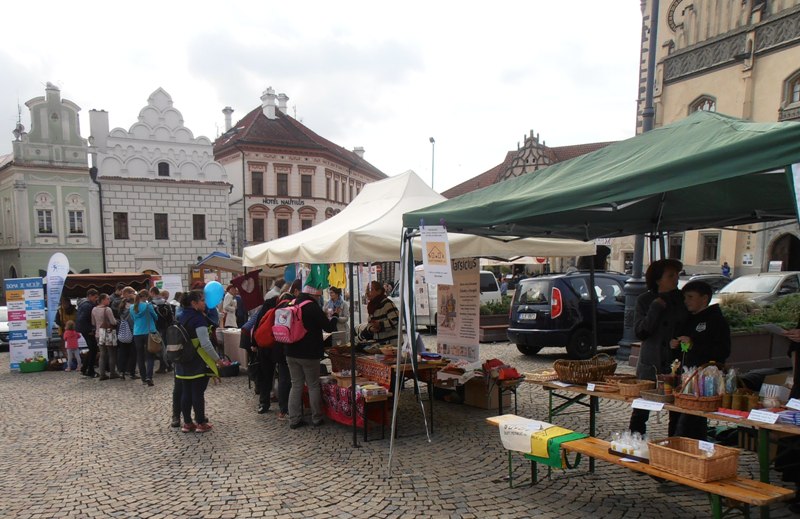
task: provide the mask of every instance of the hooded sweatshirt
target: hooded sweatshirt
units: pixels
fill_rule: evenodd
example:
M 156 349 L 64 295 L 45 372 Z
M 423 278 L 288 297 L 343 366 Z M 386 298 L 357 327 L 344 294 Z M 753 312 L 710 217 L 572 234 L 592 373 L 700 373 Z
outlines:
M 679 335 L 689 336 L 692 340 L 691 349 L 684 355 L 680 348 L 673 350 L 676 359 L 680 359 L 685 366 L 695 367 L 713 361 L 719 364 L 724 364 L 730 354 L 731 348 L 730 328 L 718 305 L 714 304 L 709 306 L 695 314 L 689 314 L 685 325 Z

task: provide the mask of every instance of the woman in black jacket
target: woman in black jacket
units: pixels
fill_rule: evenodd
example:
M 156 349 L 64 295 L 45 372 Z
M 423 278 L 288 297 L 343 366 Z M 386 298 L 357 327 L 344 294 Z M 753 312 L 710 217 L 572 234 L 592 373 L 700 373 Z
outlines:
M 328 319 L 317 301 L 321 295 L 320 289 L 308 285 L 303 288 L 303 293 L 295 299 L 293 304 L 297 306 L 302 304 L 301 312 L 303 324 L 307 332 L 303 338 L 296 342 L 285 346 L 285 353 L 291 380 L 291 389 L 289 395 L 289 412 L 290 428 L 295 429 L 307 424 L 303 420 L 303 407 L 302 396 L 304 383 L 308 386 L 309 400 L 312 413 L 312 424 L 317 427 L 323 424 L 321 389 L 319 381 L 320 371 L 320 362 L 323 357 L 323 344 L 322 331 L 331 332 L 336 331 L 336 318 Z
M 634 327 L 636 336 L 642 341 L 636 371 L 637 379 L 656 380 L 658 374 L 666 374 L 671 372 L 672 355 L 670 342 L 683 327 L 688 315 L 681 292 L 677 288 L 679 274 L 682 269 L 682 263 L 672 259 L 654 261 L 647 269 L 645 277 L 648 291 L 638 297 L 635 310 Z M 629 428 L 633 432 L 645 434 L 649 411 L 634 408 L 631 416 Z

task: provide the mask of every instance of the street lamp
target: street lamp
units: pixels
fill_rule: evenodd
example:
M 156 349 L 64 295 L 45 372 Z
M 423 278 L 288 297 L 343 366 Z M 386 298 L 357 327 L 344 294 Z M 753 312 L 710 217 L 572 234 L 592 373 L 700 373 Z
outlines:
M 431 188 L 434 189 L 434 176 L 435 154 L 435 141 L 434 137 L 430 137 L 429 140 L 432 146 L 432 156 L 431 177 Z
M 225 248 L 225 252 L 227 252 L 226 243 L 223 238 L 223 236 L 222 236 L 226 229 L 222 228 L 219 233 L 219 237 L 218 241 L 216 245 L 218 249 Z

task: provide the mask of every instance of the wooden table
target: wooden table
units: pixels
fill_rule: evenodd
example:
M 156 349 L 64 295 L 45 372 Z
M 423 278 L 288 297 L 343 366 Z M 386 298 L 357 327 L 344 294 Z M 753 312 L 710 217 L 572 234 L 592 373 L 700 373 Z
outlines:
M 749 505 L 758 506 L 763 510 L 772 503 L 790 498 L 794 494 L 791 490 L 761 482 L 738 477 L 710 482 L 700 482 L 667 472 L 644 463 L 622 461 L 622 457 L 609 453 L 610 442 L 593 437 L 562 443 L 562 449 L 567 452 L 581 454 L 632 470 L 685 485 L 708 493 L 712 504 L 712 515 L 715 519 L 724 517 L 721 496 L 745 503 L 745 516 L 749 518 Z M 514 414 L 486 418 L 488 424 L 499 427 L 502 423 L 519 419 Z M 532 484 L 535 484 L 535 468 L 532 467 Z M 511 471 L 510 458 L 511 454 L 509 451 L 509 470 Z
M 548 422 L 552 421 L 553 417 L 563 413 L 565 409 L 574 404 L 578 404 L 589 408 L 590 421 L 589 426 L 590 436 L 595 436 L 596 422 L 595 412 L 599 406 L 599 399 L 614 400 L 632 402 L 633 398 L 621 396 L 620 394 L 594 391 L 588 391 L 585 386 L 573 385 L 564 387 L 552 382 L 543 382 L 526 379 L 525 382 L 540 386 L 549 393 Z M 687 409 L 670 404 L 664 404 L 664 410 L 704 417 L 709 419 L 753 428 L 757 430 L 758 438 L 759 481 L 763 483 L 770 483 L 769 468 L 770 464 L 769 453 L 769 431 L 777 431 L 800 436 L 800 426 L 781 424 L 769 424 L 720 414 L 716 412 L 697 411 Z M 566 401 L 560 405 L 553 407 L 553 396 Z M 769 517 L 768 509 L 761 508 L 761 518 Z M 589 405 L 581 401 L 588 396 L 590 400 Z M 572 396 L 565 396 L 556 392 L 567 393 Z M 594 467 L 590 461 L 590 472 Z

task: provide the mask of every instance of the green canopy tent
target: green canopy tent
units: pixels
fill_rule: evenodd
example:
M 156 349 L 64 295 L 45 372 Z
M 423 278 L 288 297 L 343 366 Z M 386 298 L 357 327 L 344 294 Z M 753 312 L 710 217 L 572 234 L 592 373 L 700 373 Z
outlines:
M 403 214 L 405 227 L 417 228 L 422 220 L 430 222 L 444 221 L 449 231 L 501 238 L 543 236 L 588 240 L 596 238 L 688 230 L 791 219 L 797 215 L 789 166 L 800 161 L 800 123 L 754 123 L 712 112 L 697 112 L 683 120 L 608 146 L 592 153 L 550 166 L 541 171 L 499 183 L 426 208 Z

